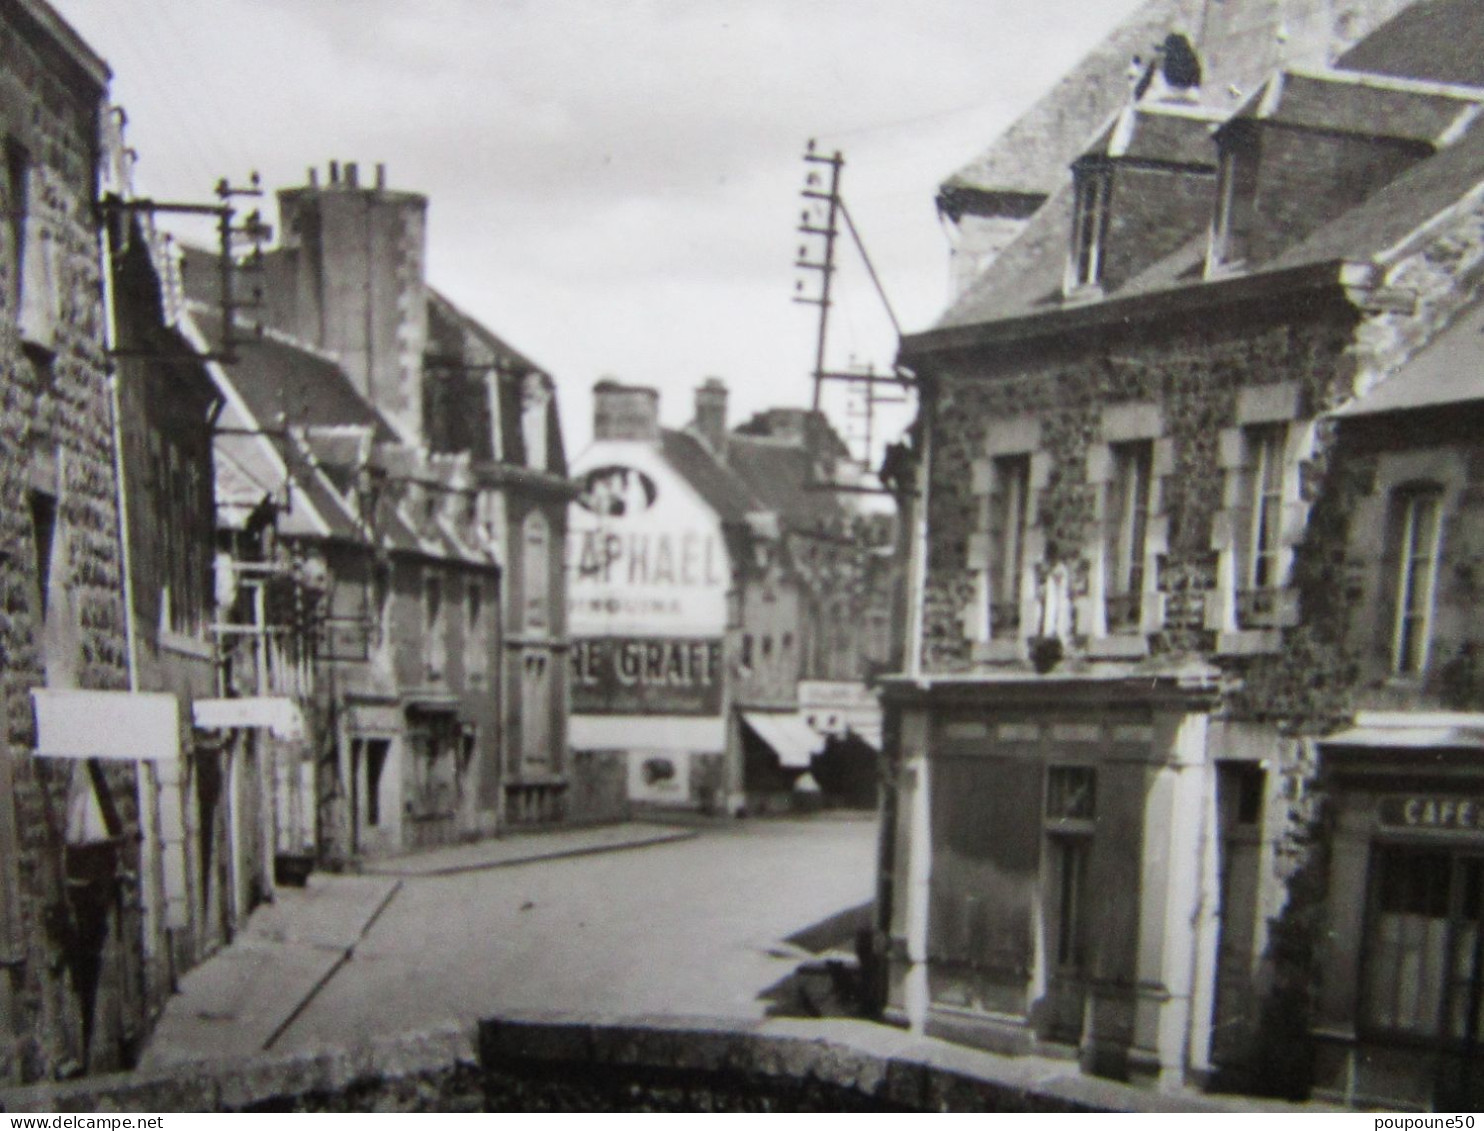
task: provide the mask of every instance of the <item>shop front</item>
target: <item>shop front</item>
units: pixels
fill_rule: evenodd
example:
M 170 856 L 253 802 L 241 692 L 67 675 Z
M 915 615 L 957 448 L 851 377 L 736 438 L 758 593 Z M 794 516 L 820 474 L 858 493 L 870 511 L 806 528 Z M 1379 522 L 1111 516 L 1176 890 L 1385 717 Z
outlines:
M 1209 693 L 1171 680 L 950 680 L 925 690 L 898 685 L 887 690 L 888 704 L 902 711 L 903 757 L 892 900 L 891 1013 L 926 1033 L 1011 1054 L 1035 1051 L 1076 1058 L 1089 1070 L 1116 1077 L 1183 1083 L 1189 1066 L 1190 1033 L 1203 1030 L 1211 1001 L 1217 864 L 1209 833 L 1216 825 L 1218 775 L 1208 752 Z
M 1484 1011 L 1484 715 L 1447 713 L 1377 713 L 1359 715 L 1354 726 L 1325 740 L 1322 750 L 1333 809 L 1323 973 L 1314 1032 L 1316 1043 L 1315 1089 L 1317 1096 L 1349 1104 L 1466 1110 L 1484 1103 L 1484 1050 L 1480 1046 Z

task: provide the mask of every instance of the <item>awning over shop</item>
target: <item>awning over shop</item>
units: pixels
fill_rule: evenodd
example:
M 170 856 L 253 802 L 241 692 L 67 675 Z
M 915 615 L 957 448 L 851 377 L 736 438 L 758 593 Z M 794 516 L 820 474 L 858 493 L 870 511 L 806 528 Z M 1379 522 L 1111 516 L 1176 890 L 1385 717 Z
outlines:
M 1462 713 L 1363 712 L 1357 715 L 1354 726 L 1320 740 L 1323 745 L 1399 749 L 1484 749 L 1484 714 Z
M 251 696 L 249 697 L 202 699 L 195 700 L 192 705 L 194 726 L 204 729 L 266 728 L 280 739 L 291 740 L 302 739 L 307 735 L 302 713 L 296 703 L 287 697 Z
M 57 758 L 172 761 L 179 758 L 181 739 L 177 698 L 166 693 L 33 688 L 31 693 L 35 712 L 38 756 Z
M 782 767 L 790 769 L 808 769 L 814 755 L 823 750 L 827 738 L 811 728 L 801 715 L 794 713 L 775 713 L 751 711 L 742 713 L 742 717 L 750 729 L 778 755 Z

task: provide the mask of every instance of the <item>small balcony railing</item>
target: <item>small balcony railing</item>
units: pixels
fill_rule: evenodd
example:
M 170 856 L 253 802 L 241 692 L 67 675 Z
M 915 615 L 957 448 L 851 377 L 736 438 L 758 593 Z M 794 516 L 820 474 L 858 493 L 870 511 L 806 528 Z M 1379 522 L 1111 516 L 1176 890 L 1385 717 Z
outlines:
M 1240 627 L 1246 629 L 1272 628 L 1281 626 L 1281 590 L 1270 588 L 1239 589 L 1236 596 L 1236 606 L 1237 620 Z

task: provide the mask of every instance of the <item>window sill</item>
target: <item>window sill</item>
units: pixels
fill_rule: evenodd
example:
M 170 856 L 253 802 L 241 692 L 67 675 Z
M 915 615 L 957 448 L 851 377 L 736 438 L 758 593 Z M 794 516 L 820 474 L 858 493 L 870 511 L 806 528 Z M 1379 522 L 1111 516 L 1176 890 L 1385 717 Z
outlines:
M 1086 650 L 1087 655 L 1094 659 L 1136 659 L 1145 657 L 1149 654 L 1148 639 L 1144 634 L 1118 633 L 1089 639 Z
M 1276 629 L 1261 629 L 1257 630 L 1241 630 L 1220 632 L 1217 637 L 1216 650 L 1218 654 L 1232 656 L 1257 655 L 1278 652 L 1281 648 L 1281 632 Z
M 1028 657 L 1023 639 L 1016 638 L 1001 638 L 975 642 L 972 648 L 972 658 L 976 663 L 1010 663 L 1023 661 Z
M 1095 282 L 1076 285 L 1063 291 L 1062 301 L 1064 306 L 1075 306 L 1099 301 L 1104 298 L 1104 291 L 1100 282 Z

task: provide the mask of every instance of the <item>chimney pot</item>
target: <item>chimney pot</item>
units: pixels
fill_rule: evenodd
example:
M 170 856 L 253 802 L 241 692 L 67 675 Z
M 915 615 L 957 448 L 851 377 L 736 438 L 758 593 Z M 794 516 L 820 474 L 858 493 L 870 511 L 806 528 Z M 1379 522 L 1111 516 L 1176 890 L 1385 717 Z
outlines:
M 317 188 L 319 183 L 317 167 L 311 166 L 308 170 L 308 185 L 312 188 Z
M 598 440 L 619 440 L 657 442 L 660 434 L 658 418 L 659 392 L 651 387 L 625 385 L 611 378 L 603 378 L 594 385 L 594 438 Z
M 339 163 L 336 159 L 329 162 L 329 182 L 333 185 L 339 183 L 340 176 L 339 171 Z
M 347 186 L 351 188 L 358 188 L 358 167 L 356 162 L 346 162 L 345 167 L 345 178 Z
M 386 163 L 377 163 L 376 168 L 375 186 L 378 191 L 383 191 L 386 187 Z

